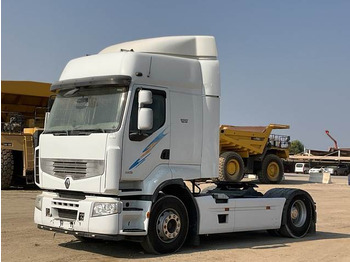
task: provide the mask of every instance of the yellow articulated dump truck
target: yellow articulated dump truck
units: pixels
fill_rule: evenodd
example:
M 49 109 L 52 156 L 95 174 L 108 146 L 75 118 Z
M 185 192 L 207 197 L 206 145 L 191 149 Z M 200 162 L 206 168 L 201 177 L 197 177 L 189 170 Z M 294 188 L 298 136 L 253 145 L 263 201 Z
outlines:
M 34 150 L 39 142 L 39 136 L 44 128 L 45 115 L 50 98 L 54 94 L 50 92 L 50 88 L 51 84 L 38 82 L 24 81 L 1 81 L 1 188 L 5 189 L 10 187 L 10 185 L 14 185 L 25 182 L 28 184 L 34 184 Z
M 244 177 L 244 174 L 256 174 L 261 183 L 278 183 L 283 179 L 284 171 L 282 159 L 288 158 L 289 154 L 290 137 L 286 136 L 270 134 L 273 129 L 289 129 L 288 125 L 271 124 L 267 126 L 232 126 L 224 125 L 220 126 L 220 147 L 219 170 L 219 180 L 223 181 L 238 182 Z

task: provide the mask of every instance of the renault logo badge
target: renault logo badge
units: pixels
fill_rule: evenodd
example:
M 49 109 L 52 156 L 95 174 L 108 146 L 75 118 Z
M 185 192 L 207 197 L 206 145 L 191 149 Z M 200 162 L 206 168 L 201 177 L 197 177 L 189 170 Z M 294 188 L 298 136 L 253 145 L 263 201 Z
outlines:
M 64 183 L 67 190 L 70 186 L 70 178 L 66 178 Z

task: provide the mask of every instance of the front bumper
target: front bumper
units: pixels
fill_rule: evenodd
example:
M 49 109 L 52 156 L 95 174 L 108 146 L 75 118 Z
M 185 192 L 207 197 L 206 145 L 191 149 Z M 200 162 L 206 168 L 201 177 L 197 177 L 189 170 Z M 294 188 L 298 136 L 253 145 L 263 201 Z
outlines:
M 83 200 L 62 198 L 56 193 L 52 192 L 43 192 L 41 195 L 42 199 L 41 210 L 35 206 L 34 217 L 34 221 L 38 226 L 41 229 L 84 237 L 114 240 L 121 240 L 127 237 L 141 237 L 147 235 L 148 223 L 149 219 L 146 213 L 150 212 L 151 205 L 151 201 L 126 200 L 120 201 L 120 199 L 111 197 L 87 196 Z M 120 202 L 121 209 L 119 213 L 115 214 L 100 216 L 92 216 L 93 207 L 95 202 Z
M 75 235 L 73 236 L 81 237 L 94 238 L 98 239 L 111 240 L 116 241 L 123 240 L 127 237 L 120 235 L 111 235 L 103 234 L 91 233 L 87 232 L 75 231 L 67 230 L 59 228 L 55 228 L 47 226 L 41 225 L 36 226 L 40 229 L 66 234 Z

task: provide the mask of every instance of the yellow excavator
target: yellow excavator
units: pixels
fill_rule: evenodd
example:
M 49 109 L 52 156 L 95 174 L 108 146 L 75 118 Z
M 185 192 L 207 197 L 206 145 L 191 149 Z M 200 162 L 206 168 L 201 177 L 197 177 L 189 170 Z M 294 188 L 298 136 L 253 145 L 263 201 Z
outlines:
M 50 92 L 50 83 L 35 82 L 29 81 L 1 81 L 1 189 L 7 189 L 12 185 L 23 184 L 24 180 L 28 184 L 34 184 L 34 170 L 35 166 L 34 151 L 39 142 L 39 136 L 43 130 L 45 118 L 48 106 L 51 102 L 54 94 Z

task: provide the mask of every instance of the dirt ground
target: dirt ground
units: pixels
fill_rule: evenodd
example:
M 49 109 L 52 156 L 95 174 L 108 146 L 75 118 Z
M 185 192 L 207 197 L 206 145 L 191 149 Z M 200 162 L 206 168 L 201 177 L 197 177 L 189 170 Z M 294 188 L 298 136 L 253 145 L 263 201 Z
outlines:
M 177 253 L 163 256 L 146 255 L 138 243 L 126 242 L 113 242 L 97 241 L 90 243 L 83 243 L 76 240 L 73 236 L 54 233 L 37 229 L 33 221 L 34 200 L 39 191 L 34 190 L 14 189 L 1 192 L 1 261 L 123 261 L 127 260 L 144 261 L 238 261 L 327 261 L 350 261 L 350 188 L 347 184 L 347 177 L 332 177 L 333 184 L 314 184 L 308 183 L 308 176 L 302 175 L 288 174 L 282 184 L 276 186 L 266 185 L 259 185 L 259 191 L 264 192 L 273 187 L 295 187 L 303 189 L 309 192 L 317 204 L 318 221 L 316 234 L 302 239 L 295 239 L 275 237 L 271 237 L 264 231 L 245 233 L 219 234 L 201 237 L 201 243 L 199 247 L 185 246 Z

